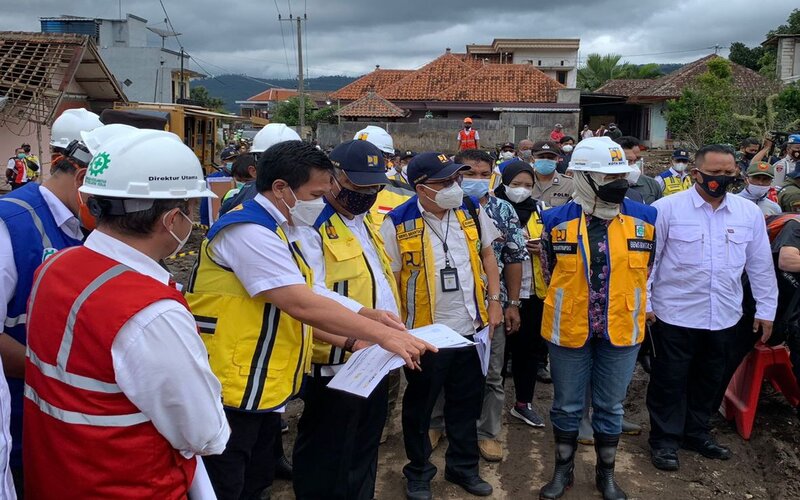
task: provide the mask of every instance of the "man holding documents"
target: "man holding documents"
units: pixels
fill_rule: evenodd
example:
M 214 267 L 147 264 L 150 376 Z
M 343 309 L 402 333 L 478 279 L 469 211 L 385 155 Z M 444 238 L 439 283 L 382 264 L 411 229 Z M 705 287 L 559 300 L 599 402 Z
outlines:
M 221 382 L 223 406 L 231 428 L 231 435 L 223 454 L 207 461 L 206 466 L 217 496 L 220 500 L 258 497 L 271 482 L 274 468 L 274 440 L 280 435 L 280 414 L 287 401 L 299 392 L 303 376 L 310 368 L 312 349 L 311 327 L 379 344 L 387 350 L 401 355 L 409 367 L 416 367 L 420 357 L 430 346 L 405 332 L 389 314 L 368 308 L 316 284 L 311 267 L 297 233 L 297 226 L 312 226 L 326 206 L 322 197 L 331 190 L 333 166 L 321 150 L 300 141 L 287 141 L 272 146 L 262 154 L 257 167 L 257 196 L 226 213 L 208 232 L 190 282 L 187 297 L 208 351 L 211 368 Z M 387 326 L 369 318 L 374 318 L 391 325 Z
M 342 368 L 350 353 L 369 344 L 352 338 L 336 336 L 315 328 L 311 373 L 305 382 L 303 399 L 305 404 L 299 423 L 293 458 L 295 495 L 299 500 L 320 498 L 370 500 L 374 498 L 379 442 L 387 414 L 387 383 L 383 378 L 374 391 L 366 398 L 327 388 L 329 381 Z M 354 140 L 339 145 L 328 155 L 334 167 L 333 188 L 324 195 L 325 207 L 312 228 L 303 228 L 301 242 L 317 279 L 322 279 L 328 289 L 355 300 L 360 306 L 387 311 L 399 323 L 397 289 L 382 239 L 374 228 L 369 211 L 375 202 L 379 192 L 389 181 L 385 174 L 385 162 L 382 151 L 368 141 Z
M 389 213 L 381 228 L 399 287 L 402 318 L 409 329 L 437 323 L 444 324 L 470 340 L 485 326 L 496 327 L 502 320 L 499 273 L 491 243 L 500 235 L 491 220 L 475 198 L 464 198 L 460 184 L 462 171 L 470 167 L 455 163 L 441 153 L 422 153 L 408 164 L 407 175 L 416 195 Z M 445 479 L 458 485 L 474 495 L 487 496 L 492 495 L 492 487 L 479 476 L 476 421 L 480 415 L 484 382 L 477 350 L 471 346 L 424 354 L 420 371 L 405 370 L 408 386 L 404 395 L 402 417 L 406 453 L 409 460 L 403 471 L 408 481 L 406 493 L 409 499 L 431 499 L 430 482 L 438 469 L 430 462 L 431 446 L 428 436 L 431 412 L 440 391 L 444 390 L 445 404 L 444 413 L 449 442 L 446 458 Z

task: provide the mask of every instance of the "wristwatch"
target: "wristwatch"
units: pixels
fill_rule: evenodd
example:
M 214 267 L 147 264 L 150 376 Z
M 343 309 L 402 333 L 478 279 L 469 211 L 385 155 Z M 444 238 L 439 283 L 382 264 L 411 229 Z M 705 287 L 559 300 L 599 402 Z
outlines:
M 521 307 L 521 301 L 519 300 L 509 300 L 508 303 L 509 306 Z
M 496 294 L 492 295 L 488 295 L 487 298 L 488 301 L 493 301 L 500 302 L 500 296 L 499 294 Z

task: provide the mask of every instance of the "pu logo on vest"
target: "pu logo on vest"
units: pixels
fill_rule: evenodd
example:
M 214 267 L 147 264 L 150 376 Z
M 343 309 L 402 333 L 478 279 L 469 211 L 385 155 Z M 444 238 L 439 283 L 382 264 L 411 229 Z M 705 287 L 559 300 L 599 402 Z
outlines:
M 559 229 L 557 230 L 556 231 L 554 241 L 559 242 L 561 242 L 566 241 L 567 237 L 567 231 L 564 229 Z
M 42 259 L 42 263 L 43 262 L 52 256 L 56 254 L 58 250 L 54 248 L 50 247 L 43 249 Z
M 335 228 L 332 224 L 328 223 L 327 223 L 325 227 L 325 231 L 328 238 L 331 239 L 338 239 L 339 237 Z
M 88 174 L 84 181 L 86 184 L 104 187 L 107 185 L 107 180 L 96 178 L 104 173 L 109 167 L 111 162 L 109 153 L 103 152 L 94 157 L 88 168 Z

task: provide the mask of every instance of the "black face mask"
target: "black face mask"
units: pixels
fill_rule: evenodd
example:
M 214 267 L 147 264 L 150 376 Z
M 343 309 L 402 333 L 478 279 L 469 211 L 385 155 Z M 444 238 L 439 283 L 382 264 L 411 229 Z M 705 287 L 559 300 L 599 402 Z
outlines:
M 701 188 L 710 196 L 714 198 L 719 198 L 725 195 L 729 186 L 735 182 L 736 182 L 737 176 L 719 175 L 708 175 L 698 170 L 703 180 L 699 184 Z
M 340 186 L 340 192 L 336 196 L 336 200 L 344 208 L 353 215 L 359 215 L 367 212 L 374 204 L 379 193 L 368 194 L 360 193 Z
M 629 188 L 629 184 L 627 179 L 617 179 L 601 186 L 597 187 L 593 180 L 589 177 L 590 184 L 599 199 L 608 203 L 618 204 L 622 203 Z
M 800 160 L 800 151 L 793 151 L 791 154 L 791 156 L 795 161 Z

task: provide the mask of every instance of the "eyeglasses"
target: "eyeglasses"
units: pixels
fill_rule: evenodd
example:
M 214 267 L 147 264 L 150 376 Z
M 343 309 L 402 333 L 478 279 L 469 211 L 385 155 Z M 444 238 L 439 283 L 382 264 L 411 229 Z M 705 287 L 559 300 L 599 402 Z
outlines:
M 423 184 L 433 187 L 446 188 L 451 186 L 455 183 L 461 184 L 463 177 L 462 173 L 447 179 L 430 181 Z

